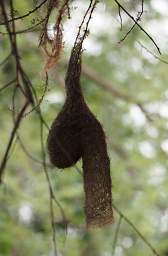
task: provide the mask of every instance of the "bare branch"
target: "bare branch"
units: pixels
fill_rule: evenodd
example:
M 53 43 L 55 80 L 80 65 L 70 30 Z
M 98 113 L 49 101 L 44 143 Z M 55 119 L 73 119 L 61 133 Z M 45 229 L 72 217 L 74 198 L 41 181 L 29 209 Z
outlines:
M 63 221 L 64 224 L 65 222 L 65 227 L 66 237 L 67 235 L 67 223 L 64 210 L 63 209 L 61 205 L 56 198 L 56 197 L 53 191 L 52 186 L 48 172 L 46 162 L 46 158 L 44 142 L 43 133 L 43 122 L 40 118 L 40 128 L 41 144 L 41 148 L 43 163 L 43 169 L 45 174 L 46 180 L 48 184 L 49 194 L 50 205 L 51 223 L 53 234 L 53 238 L 54 250 L 55 256 L 57 256 L 56 236 L 55 223 L 54 216 L 53 201 L 54 199 L 54 201 L 58 207 L 61 213 Z
M 38 164 L 43 165 L 43 164 L 42 160 L 38 159 L 31 154 L 28 150 L 24 144 L 24 143 L 21 138 L 18 132 L 17 131 L 17 136 L 16 134 L 19 143 L 22 149 L 26 156 L 34 162 L 36 162 Z M 46 162 L 46 166 L 52 169 L 53 167 L 51 164 Z
M 121 99 L 130 103 L 132 103 L 136 105 L 142 111 L 146 118 L 149 122 L 153 122 L 154 120 L 146 110 L 141 101 L 140 103 L 139 100 L 135 99 L 132 97 L 123 93 L 116 89 L 116 86 L 115 86 L 110 82 L 100 76 L 100 74 L 94 70 L 87 66 L 83 64 L 82 69 L 82 73 L 87 77 L 92 80 L 98 85 L 107 91 L 109 91 L 113 96 Z
M 43 19 L 34 25 L 30 27 L 20 30 L 19 30 L 15 32 L 11 32 L 12 36 L 14 34 L 18 35 L 17 34 L 29 33 L 35 31 L 41 31 L 41 29 L 37 30 L 39 29 L 35 29 L 42 24 L 45 20 L 47 18 L 43 18 Z M 0 32 L 1 35 L 8 35 L 8 32 Z
M 15 124 L 11 133 L 9 141 L 3 158 L 0 166 L 0 183 L 2 183 L 2 176 L 4 172 L 4 170 L 6 166 L 8 155 L 14 139 L 16 134 L 16 132 L 19 126 L 22 119 L 24 113 L 29 104 L 29 101 L 26 101 L 26 102 L 18 115 L 16 120 L 15 123 Z
M 126 34 L 119 42 L 120 43 L 124 41 L 131 32 L 132 30 L 133 32 L 133 30 L 136 26 L 138 24 L 134 23 L 133 25 Z M 136 20 L 137 22 L 141 20 L 141 17 L 143 13 L 143 0 L 142 1 L 142 8 L 141 12 L 138 13 Z M 121 8 L 120 6 L 119 9 Z
M 78 31 L 74 45 L 76 45 L 78 40 L 79 40 L 80 35 L 82 27 L 85 21 L 85 19 L 87 15 L 88 14 L 90 9 L 91 9 L 93 1 L 94 0 L 90 0 L 90 3 L 83 17 L 83 19 L 79 27 Z
M 123 217 L 120 215 L 119 216 L 119 220 L 117 225 L 116 228 L 115 232 L 114 237 L 112 248 L 112 256 L 116 255 L 115 254 L 115 251 L 117 243 L 119 233 L 122 220 Z
M 35 106 L 27 113 L 25 113 L 25 116 L 29 115 L 31 113 L 36 109 L 39 108 L 39 107 L 41 104 L 44 98 L 48 88 L 48 75 L 46 72 L 46 79 L 43 93 L 41 97 Z
M 82 72 L 85 76 L 89 78 L 98 84 L 104 89 L 112 93 L 114 97 L 120 98 L 129 102 L 135 102 L 135 100 L 131 97 L 130 96 L 123 93 L 117 90 L 114 85 L 106 80 L 101 76 L 94 70 L 87 66 L 83 64 L 82 67 Z
M 147 119 L 149 122 L 153 122 L 154 120 L 151 116 L 146 110 L 144 106 L 140 103 L 137 104 L 137 105 L 140 109 L 145 115 Z
M 0 25 L 6 25 L 6 22 L 10 23 L 11 22 L 22 19 L 29 16 L 30 15 L 35 12 L 45 4 L 48 0 L 43 0 L 42 2 L 33 9 L 27 13 L 21 16 L 12 18 L 13 19 L 8 19 L 7 21 L 3 22 L 0 23 Z
M 151 51 L 139 41 L 136 42 L 151 55 L 156 59 L 165 64 L 168 64 L 168 61 L 165 60 L 161 58 L 155 54 Z
M 159 53 L 160 55 L 161 53 L 160 48 L 158 46 L 155 41 L 152 37 L 150 34 L 149 36 L 149 34 L 137 21 L 124 7 L 120 4 L 118 0 L 114 0 L 121 9 L 129 16 L 140 29 L 140 30 L 144 32 L 147 36 L 153 43 L 157 49 Z
M 14 79 L 13 79 L 4 85 L 0 88 L 0 93 L 5 89 L 15 82 L 16 82 L 16 78 Z
M 55 219 L 54 212 L 54 207 L 52 197 L 50 192 L 50 199 L 49 197 L 50 205 L 50 210 L 51 224 L 53 233 L 52 236 L 54 248 L 54 256 L 57 256 L 58 255 L 57 250 L 56 235 Z
M 151 244 L 144 236 L 131 221 L 119 210 L 117 206 L 113 203 L 113 207 L 119 215 L 120 216 L 121 216 L 124 221 L 125 219 L 125 223 L 126 221 L 138 235 L 142 240 L 150 249 L 153 253 L 154 255 L 159 256 L 161 255 L 156 251 L 156 250 Z
M 0 66 L 4 65 L 12 55 L 12 52 L 10 52 L 7 56 L 0 64 Z

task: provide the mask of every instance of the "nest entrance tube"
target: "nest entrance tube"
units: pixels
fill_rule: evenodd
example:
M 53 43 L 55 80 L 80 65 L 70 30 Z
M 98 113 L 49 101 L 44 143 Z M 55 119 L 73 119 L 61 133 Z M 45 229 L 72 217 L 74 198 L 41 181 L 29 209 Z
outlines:
M 84 151 L 82 156 L 83 164 L 83 169 L 85 197 L 85 206 L 86 224 L 88 228 L 95 227 L 101 227 L 105 225 L 113 223 L 112 197 L 111 192 L 111 186 L 110 165 L 110 161 L 107 152 L 105 137 L 103 130 L 99 122 L 95 119 L 89 126 L 90 126 L 86 135 L 83 139 Z

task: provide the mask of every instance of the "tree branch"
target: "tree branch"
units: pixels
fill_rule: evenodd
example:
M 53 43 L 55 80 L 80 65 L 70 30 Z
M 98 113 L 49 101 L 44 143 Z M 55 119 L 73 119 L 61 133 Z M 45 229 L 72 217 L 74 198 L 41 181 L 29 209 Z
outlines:
M 154 255 L 159 256 L 161 255 L 156 251 L 156 250 L 151 244 L 144 236 L 131 221 L 119 210 L 117 206 L 113 203 L 113 207 L 122 219 L 126 221 L 124 222 L 127 222 L 138 235 L 142 240 L 150 249 L 153 253 Z
M 2 183 L 2 177 L 4 170 L 6 166 L 7 161 L 9 152 L 12 145 L 13 141 L 15 137 L 16 132 L 19 127 L 21 121 L 24 113 L 29 104 L 29 101 L 26 101 L 26 102 L 18 115 L 16 120 L 15 123 L 15 124 L 11 133 L 9 141 L 3 158 L 0 166 L 0 183 Z
M 168 61 L 165 60 L 161 58 L 155 54 L 144 45 L 139 41 L 136 42 L 142 47 L 142 48 L 156 59 L 163 63 L 168 65 Z
M 30 15 L 35 12 L 45 4 L 48 0 L 43 0 L 42 2 L 33 9 L 27 13 L 21 16 L 12 18 L 12 19 L 7 20 L 8 23 L 21 19 L 22 19 L 29 16 Z M 1 22 L 0 25 L 6 25 L 6 20 L 5 22 Z
M 138 12 L 137 19 L 136 17 L 136 22 L 140 21 L 143 14 L 144 8 L 144 0 L 142 0 L 142 6 L 141 4 L 142 8 L 141 6 L 141 12 Z M 120 43 L 124 41 L 131 32 L 132 30 L 133 32 L 133 30 L 136 26 L 138 24 L 134 23 L 133 25 L 125 35 L 119 42 Z M 122 7 L 119 7 L 119 11 L 120 9 Z M 118 15 L 121 16 L 121 14 Z
M 138 22 L 124 7 L 120 4 L 118 0 L 113 0 L 117 3 L 118 7 L 119 7 L 131 18 L 134 22 L 141 30 L 142 31 L 143 31 L 147 36 L 153 43 L 157 49 L 160 55 L 161 55 L 161 53 L 160 49 L 153 38 L 152 38 L 151 34 L 150 36 L 149 34 Z
M 116 255 L 115 254 L 115 251 L 117 243 L 119 233 L 122 220 L 123 217 L 120 215 L 119 216 L 119 220 L 117 224 L 114 236 L 112 248 L 112 256 Z
M 89 67 L 89 69 L 86 65 L 82 64 L 82 73 L 87 77 L 92 80 L 96 83 L 100 85 L 103 89 L 112 93 L 114 97 L 120 98 L 127 101 L 131 102 L 135 102 L 135 100 L 131 97 L 127 95 L 124 94 L 116 89 L 112 84 L 103 78 L 94 70 Z
M 16 82 L 16 78 L 14 79 L 13 79 L 4 85 L 0 88 L 0 93 L 5 89 L 15 82 Z

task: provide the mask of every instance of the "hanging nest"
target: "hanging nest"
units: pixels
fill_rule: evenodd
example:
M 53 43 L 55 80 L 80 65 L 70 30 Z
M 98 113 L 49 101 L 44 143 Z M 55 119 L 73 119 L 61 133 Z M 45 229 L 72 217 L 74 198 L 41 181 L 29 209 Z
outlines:
M 80 84 L 81 66 L 82 44 L 87 32 L 85 28 L 85 33 L 82 37 L 78 37 L 72 50 L 69 62 L 65 81 L 66 95 L 66 100 L 63 108 L 54 121 L 51 127 L 48 137 L 48 150 L 51 162 L 58 168 L 64 168 L 72 166 L 81 158 L 83 162 L 83 172 L 85 196 L 85 211 L 87 227 L 100 227 L 113 222 L 113 217 L 111 193 L 110 161 L 107 152 L 107 148 L 104 131 L 100 123 L 96 118 L 87 105 L 84 99 Z

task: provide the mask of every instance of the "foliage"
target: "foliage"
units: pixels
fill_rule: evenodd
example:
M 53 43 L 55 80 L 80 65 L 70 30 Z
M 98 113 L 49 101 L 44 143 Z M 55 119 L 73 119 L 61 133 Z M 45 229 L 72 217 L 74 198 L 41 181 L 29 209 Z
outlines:
M 167 60 L 167 47 L 164 33 L 155 33 L 155 23 L 160 24 L 160 30 L 167 17 L 157 9 L 155 0 L 145 1 L 143 14 L 139 23 L 150 35 L 154 33 L 153 38 L 162 51 L 161 57 L 149 38 L 136 26 L 123 42 L 119 42 L 134 23 L 121 9 L 122 21 L 122 31 L 118 11 L 118 7 L 114 0 L 100 1 L 93 15 L 90 26 L 90 33 L 85 42 L 84 46 L 86 50 L 83 54 L 83 71 L 81 82 L 87 103 L 103 125 L 107 136 L 108 148 L 111 161 L 111 172 L 113 184 L 113 202 L 144 236 L 161 255 L 167 255 L 168 247 L 168 210 L 167 206 L 168 180 L 166 173 L 168 165 L 167 157 L 168 151 L 167 128 L 168 123 L 167 104 L 168 93 L 167 88 L 167 63 L 161 60 Z M 0 187 L 0 256 L 18 255 L 17 256 L 53 255 L 52 234 L 48 187 L 43 169 L 40 132 L 40 122 L 37 114 L 34 110 L 23 118 L 18 132 L 21 141 L 16 137 L 5 169 L 4 182 Z M 153 255 L 153 252 L 122 216 L 117 238 L 115 244 L 116 231 L 119 220 L 119 214 L 115 210 L 115 223 L 105 228 L 94 230 L 86 230 L 84 226 L 84 216 L 83 209 L 84 201 L 83 182 L 82 175 L 76 170 L 82 170 L 81 161 L 76 166 L 62 171 L 55 168 L 48 167 L 49 173 L 56 198 L 63 208 L 68 224 L 67 236 L 65 230 L 65 224 L 58 206 L 54 205 L 57 249 L 61 255 L 74 256 L 94 255 L 133 256 Z M 17 41 L 19 48 L 21 62 L 36 91 L 38 99 L 44 98 L 40 105 L 42 113 L 49 126 L 63 105 L 65 92 L 62 85 L 66 70 L 66 66 L 74 38 L 73 30 L 76 34 L 83 12 L 87 8 L 88 0 L 85 4 L 81 1 L 72 1 L 71 19 L 64 21 L 65 44 L 58 63 L 47 72 L 49 77 L 47 91 L 44 97 L 45 85 L 45 65 L 47 60 L 43 50 L 38 46 L 41 27 L 37 26 L 32 30 L 17 34 Z M 5 151 L 13 125 L 12 112 L 12 100 L 14 88 L 10 85 L 4 90 L 0 92 L 0 112 L 1 120 L 0 124 L 1 160 Z M 15 23 L 17 31 L 32 27 L 42 18 L 47 9 L 45 5 L 36 11 Z M 14 57 L 9 57 L 0 68 L 0 79 L 1 87 L 14 78 L 15 72 Z M 5 26 L 0 26 L 0 58 L 2 62 L 10 52 L 10 46 Z M 17 16 L 23 15 L 34 8 L 41 1 L 24 1 L 14 0 L 14 7 Z M 137 12 L 141 10 L 141 4 L 137 1 L 121 1 L 126 9 L 136 18 Z M 15 112 L 18 113 L 23 100 L 20 94 L 15 97 L 16 107 Z M 46 141 L 48 130 L 44 129 L 44 141 Z M 52 16 L 50 23 L 55 22 Z

